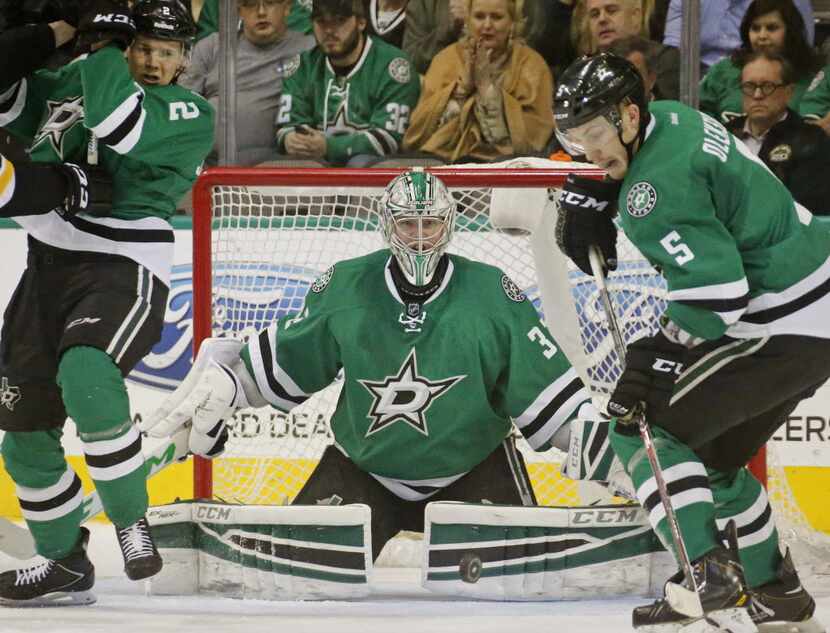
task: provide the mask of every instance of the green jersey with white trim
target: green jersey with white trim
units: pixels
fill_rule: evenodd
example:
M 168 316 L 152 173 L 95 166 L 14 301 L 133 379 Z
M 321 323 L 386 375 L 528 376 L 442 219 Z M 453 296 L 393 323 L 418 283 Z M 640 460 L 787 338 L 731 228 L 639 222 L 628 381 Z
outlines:
M 713 118 L 676 102 L 664 101 L 650 104 L 651 120 L 642 146 L 633 158 L 619 194 L 620 223 L 626 235 L 655 267 L 662 271 L 668 285 L 668 317 L 688 335 L 714 340 L 726 334 L 740 339 L 780 334 L 800 334 L 830 338 L 830 233 L 818 225 L 806 209 L 794 202 L 786 187 L 737 139 Z
M 830 112 L 830 66 L 825 66 L 813 79 L 803 97 L 799 106 L 798 110 L 801 115 L 806 118 L 822 118 Z
M 38 71 L 23 79 L 0 97 L 0 124 L 31 144 L 30 154 L 34 162 L 86 162 L 90 137 L 97 139 L 98 161 L 113 177 L 113 196 L 111 217 L 127 220 L 155 217 L 166 219 L 174 214 L 178 203 L 191 187 L 212 144 L 213 130 L 213 109 L 204 98 L 180 86 L 140 86 L 133 79 L 122 51 L 113 45 L 92 54 L 83 56 L 56 71 Z
M 517 286 L 499 269 L 452 255 L 440 286 L 424 304 L 403 304 L 392 280 L 390 251 L 385 250 L 338 263 L 314 283 L 299 314 L 279 320 L 251 340 L 241 354 L 262 395 L 278 409 L 289 410 L 334 381 L 342 368 L 345 380 L 330 424 L 337 444 L 359 468 L 370 473 L 399 497 L 412 500 L 424 498 L 453 482 L 486 458 L 511 431 L 511 418 L 535 450 L 546 450 L 555 431 L 575 417 L 590 395 L 532 306 Z
M 345 75 L 337 75 L 320 47 L 302 53 L 297 69 L 287 69 L 277 117 L 277 142 L 279 151 L 285 152 L 285 137 L 302 125 L 325 131 L 327 138 L 326 159 L 333 164 L 344 165 L 352 156 L 363 155 L 382 156 L 396 154 L 420 94 L 420 78 L 413 68 L 406 53 L 378 38 L 367 36 L 363 52 L 355 66 Z

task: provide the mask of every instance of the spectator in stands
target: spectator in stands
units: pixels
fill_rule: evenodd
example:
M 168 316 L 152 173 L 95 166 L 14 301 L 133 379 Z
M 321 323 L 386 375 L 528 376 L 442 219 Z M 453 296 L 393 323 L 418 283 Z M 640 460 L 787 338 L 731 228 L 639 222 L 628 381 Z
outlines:
M 742 45 L 747 45 L 742 34 L 741 24 L 752 0 L 700 0 L 700 51 L 701 65 L 704 71 Z M 671 0 L 667 13 L 663 43 L 669 46 L 680 47 L 682 27 L 682 0 Z M 795 0 L 795 5 L 798 9 L 806 26 L 806 38 L 811 46 L 814 41 L 814 26 L 811 0 Z
M 740 85 L 742 60 L 754 50 L 784 55 L 795 71 L 795 82 L 790 107 L 796 111 L 802 96 L 821 67 L 822 61 L 820 56 L 809 44 L 802 16 L 791 0 L 752 0 L 740 25 L 741 46 L 734 51 L 730 57 L 722 59 L 711 68 L 700 83 L 700 109 L 725 122 L 742 114 L 743 100 Z
M 302 33 L 311 34 L 311 26 L 310 14 L 311 8 L 311 0 L 294 0 L 291 4 L 291 9 L 286 21 L 288 29 Z M 219 0 L 204 0 L 197 24 L 198 31 L 197 36 L 198 41 L 218 31 L 219 19 Z
M 541 152 L 553 132 L 552 99 L 552 76 L 544 59 L 521 40 L 522 22 L 518 0 L 468 0 L 466 35 L 458 42 L 447 47 L 436 56 L 425 77 L 423 94 L 413 115 L 411 125 L 404 139 L 404 148 L 434 154 L 450 162 L 475 160 L 485 161 Z
M 404 52 L 380 39 L 365 33 L 367 23 L 362 0 L 313 0 L 312 21 L 317 47 L 302 54 L 299 66 L 291 69 L 285 80 L 277 118 L 277 143 L 279 152 L 293 157 L 327 162 L 332 165 L 365 166 L 381 158 L 398 153 L 399 146 L 420 93 L 420 80 Z
M 403 46 L 408 0 L 366 0 L 366 10 L 368 15 L 367 30 L 369 34 L 380 38 L 398 48 L 402 48 Z
M 815 77 L 804 94 L 799 107 L 799 112 L 804 118 L 806 122 L 816 125 L 822 129 L 830 137 L 830 66 L 825 66 Z
M 237 150 L 237 164 L 252 165 L 275 158 L 276 152 L 274 140 L 276 130 L 275 124 L 284 76 L 299 65 L 300 53 L 314 47 L 314 37 L 292 31 L 287 28 L 286 20 L 293 0 L 236 0 L 241 26 L 238 39 L 235 75 L 237 102 L 236 128 Z M 218 69 L 219 65 L 219 34 L 213 33 L 197 43 L 193 51 L 191 65 L 178 81 L 184 86 L 202 95 L 218 110 L 220 86 Z M 217 136 L 213 152 L 208 158 L 209 163 L 215 164 L 221 137 Z
M 582 46 L 587 54 L 605 51 L 618 39 L 635 36 L 648 37 L 649 12 L 653 5 L 652 1 L 644 4 L 641 0 L 581 0 L 584 4 L 584 31 L 588 37 L 582 37 Z M 656 81 L 661 99 L 678 99 L 679 93 L 680 57 L 678 49 L 655 42 L 653 53 L 653 68 L 657 77 Z
M 462 38 L 469 8 L 469 0 L 410 0 L 407 10 L 407 19 L 403 47 L 410 56 L 418 72 L 424 75 L 435 57 L 440 51 Z M 557 22 L 563 18 L 569 19 L 571 0 L 518 0 L 518 14 L 525 25 L 524 40 L 532 48 L 542 53 L 550 66 L 561 63 L 555 57 L 566 41 L 567 23 L 561 24 Z
M 746 114 L 729 122 L 728 127 L 732 133 L 742 139 L 749 149 L 763 161 L 789 189 L 796 201 L 818 214 L 830 214 L 830 182 L 826 175 L 830 169 L 830 139 L 817 127 L 808 124 L 794 111 L 787 107 L 795 89 L 794 70 L 789 61 L 779 54 L 759 51 L 751 54 L 745 60 L 741 75 L 741 90 L 743 94 L 743 110 Z
M 661 46 L 656 42 L 636 35 L 615 40 L 607 50 L 612 53 L 625 58 L 636 67 L 643 79 L 646 95 L 648 101 L 663 99 L 658 86 L 656 85 L 657 79 L 656 66 Z

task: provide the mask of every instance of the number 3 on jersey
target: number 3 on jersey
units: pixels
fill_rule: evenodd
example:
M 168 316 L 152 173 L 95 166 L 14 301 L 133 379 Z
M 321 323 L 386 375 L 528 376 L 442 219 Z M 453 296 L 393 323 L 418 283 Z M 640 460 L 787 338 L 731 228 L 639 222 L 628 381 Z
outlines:
M 548 359 L 552 358 L 556 353 L 558 351 L 556 346 L 538 326 L 535 326 L 528 332 L 527 337 L 532 341 L 536 341 L 543 347 L 543 355 Z

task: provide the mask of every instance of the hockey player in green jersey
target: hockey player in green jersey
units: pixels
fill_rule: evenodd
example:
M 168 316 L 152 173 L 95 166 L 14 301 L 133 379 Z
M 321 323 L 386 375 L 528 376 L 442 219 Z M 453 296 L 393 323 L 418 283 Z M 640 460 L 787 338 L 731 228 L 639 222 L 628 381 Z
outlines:
M 0 345 L 0 370 L 3 380 L 0 426 L 4 431 L 2 455 L 39 554 L 46 559 L 41 565 L 0 574 L 0 604 L 15 606 L 53 602 L 85 604 L 93 601 L 94 569 L 85 552 L 88 532 L 79 525 L 83 513 L 81 480 L 67 464 L 60 442 L 66 416 L 73 418 L 83 448 L 87 468 L 116 531 L 128 578 L 139 579 L 154 575 L 162 565 L 144 518 L 148 502 L 140 434 L 132 422 L 124 377 L 159 339 L 166 305 L 175 236 L 168 221 L 177 202 L 191 186 L 213 140 L 213 112 L 202 98 L 174 84 L 184 65 L 196 29 L 188 10 L 179 0 L 140 0 L 131 11 L 124 2 L 101 0 L 79 19 L 77 45 L 90 52 L 58 70 L 32 72 L 10 86 L 1 86 L 0 123 L 29 142 L 32 161 L 43 165 L 91 158 L 112 178 L 112 200 L 68 219 L 53 213 L 15 218 L 29 234 L 28 266 L 5 313 Z M 222 439 L 190 434 L 190 449 L 199 454 L 218 450 Z
M 342 369 L 346 378 L 330 425 L 335 439 L 294 502 L 299 504 L 366 503 L 372 508 L 372 544 L 374 557 L 399 530 L 422 531 L 426 501 L 450 500 L 518 505 L 534 505 L 534 497 L 522 458 L 513 444 L 511 419 L 533 449 L 544 450 L 553 444 L 570 452 L 578 477 L 593 469 L 593 478 L 605 479 L 613 453 L 607 446 L 607 424 L 600 421 L 583 384 L 530 303 L 514 282 L 497 268 L 445 253 L 453 232 L 456 203 L 439 178 L 422 171 L 410 171 L 391 181 L 382 202 L 382 226 L 388 249 L 337 263 L 316 280 L 298 313 L 275 322 L 246 343 L 229 339 L 210 339 L 204 343 L 187 379 L 143 426 L 153 435 L 164 435 L 189 421 L 208 434 L 218 432 L 237 407 L 270 405 L 287 412 L 333 381 Z M 580 440 L 595 434 L 580 432 L 596 424 L 595 444 L 585 451 Z
M 587 252 L 591 244 L 599 245 L 608 267 L 614 268 L 616 232 L 611 210 L 619 206 L 618 222 L 627 236 L 664 276 L 668 287 L 667 310 L 652 335 L 629 342 L 625 369 L 609 401 L 608 410 L 615 418 L 611 443 L 632 478 L 639 499 L 664 544 L 673 545 L 652 472 L 631 414 L 642 405 L 655 437 L 655 444 L 705 611 L 743 607 L 762 631 L 825 631 L 813 617 L 815 603 L 800 584 L 788 552 L 782 556 L 766 493 L 744 466 L 804 397 L 808 397 L 830 376 L 830 234 L 816 226 L 810 213 L 794 201 L 782 183 L 740 142 L 711 117 L 673 101 L 646 104 L 641 77 L 630 63 L 611 54 L 577 60 L 560 78 L 555 99 L 555 116 L 560 135 L 608 173 L 610 180 L 602 183 L 569 176 L 563 191 L 556 236 L 562 250 L 590 275 Z M 676 629 L 689 621 L 664 600 L 634 611 L 634 625 L 652 631 Z
M 301 55 L 299 65 L 287 70 L 277 118 L 277 147 L 279 152 L 296 157 L 325 161 L 333 165 L 364 166 L 377 159 L 396 154 L 420 94 L 420 79 L 404 52 L 377 37 L 366 34 L 366 21 L 362 0 L 313 0 L 312 19 L 317 46 Z

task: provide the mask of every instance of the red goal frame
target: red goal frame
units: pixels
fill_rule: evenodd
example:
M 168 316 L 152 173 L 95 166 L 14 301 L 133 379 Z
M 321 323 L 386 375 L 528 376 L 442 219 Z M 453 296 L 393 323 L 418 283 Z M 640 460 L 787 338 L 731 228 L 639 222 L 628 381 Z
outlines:
M 279 186 L 312 187 L 323 182 L 326 186 L 349 186 L 358 182 L 364 187 L 382 187 L 408 168 L 333 168 L 217 167 L 203 170 L 193 187 L 192 258 L 193 283 L 193 356 L 197 354 L 202 340 L 210 337 L 212 324 L 211 305 L 212 273 L 211 267 L 212 189 L 217 186 Z M 507 188 L 540 187 L 563 181 L 568 173 L 584 176 L 598 178 L 597 169 L 586 165 L 586 168 L 550 169 L 502 168 L 460 168 L 444 167 L 434 170 L 449 187 L 461 187 L 473 185 L 486 181 L 487 185 Z M 212 499 L 213 478 L 210 460 L 193 456 L 194 498 Z M 765 486 L 767 481 L 766 451 L 763 447 L 749 464 L 750 470 Z

